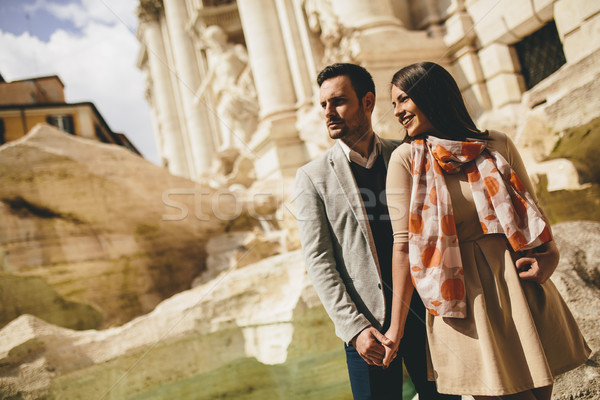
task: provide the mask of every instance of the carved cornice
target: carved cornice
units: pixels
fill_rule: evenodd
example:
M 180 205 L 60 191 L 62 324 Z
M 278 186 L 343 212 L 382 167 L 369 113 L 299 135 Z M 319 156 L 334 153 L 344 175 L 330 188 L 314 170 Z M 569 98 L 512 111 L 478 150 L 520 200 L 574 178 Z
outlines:
M 202 0 L 202 3 L 204 7 L 215 7 L 235 3 L 235 0 Z
M 141 22 L 145 22 L 158 21 L 163 11 L 163 0 L 140 0 L 137 10 L 137 15 Z

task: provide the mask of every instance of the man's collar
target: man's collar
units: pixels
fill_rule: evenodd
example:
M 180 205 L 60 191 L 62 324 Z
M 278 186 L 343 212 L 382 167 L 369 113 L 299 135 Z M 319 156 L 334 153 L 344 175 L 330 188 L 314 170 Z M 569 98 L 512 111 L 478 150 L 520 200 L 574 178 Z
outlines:
M 354 162 L 357 164 L 366 168 L 371 168 L 375 162 L 377 158 L 381 153 L 382 144 L 378 136 L 374 134 L 374 138 L 373 149 L 367 158 L 364 157 L 354 150 L 341 140 L 337 140 L 349 162 Z

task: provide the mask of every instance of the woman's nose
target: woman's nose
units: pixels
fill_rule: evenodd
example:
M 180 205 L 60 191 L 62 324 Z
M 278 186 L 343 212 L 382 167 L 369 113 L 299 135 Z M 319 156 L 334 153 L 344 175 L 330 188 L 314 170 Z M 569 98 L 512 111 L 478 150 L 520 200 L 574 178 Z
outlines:
M 404 111 L 400 105 L 396 105 L 394 108 L 394 114 L 396 117 L 400 117 L 404 112 Z

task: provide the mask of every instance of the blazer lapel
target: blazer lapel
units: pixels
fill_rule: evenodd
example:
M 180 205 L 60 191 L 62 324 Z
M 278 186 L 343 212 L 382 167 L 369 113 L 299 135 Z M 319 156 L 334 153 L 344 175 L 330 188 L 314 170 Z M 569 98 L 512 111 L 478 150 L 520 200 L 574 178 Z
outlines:
M 339 144 L 336 143 L 333 147 L 329 157 L 329 162 L 343 192 L 362 231 L 369 245 L 372 254 L 375 260 L 377 260 L 377 254 L 368 223 L 365 209 L 348 161 Z M 389 161 L 389 152 L 388 159 Z

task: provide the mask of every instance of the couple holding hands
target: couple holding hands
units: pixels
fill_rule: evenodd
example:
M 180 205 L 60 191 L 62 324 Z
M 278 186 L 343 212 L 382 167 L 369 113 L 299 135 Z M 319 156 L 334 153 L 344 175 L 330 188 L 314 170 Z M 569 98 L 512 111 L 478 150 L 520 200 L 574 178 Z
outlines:
M 318 76 L 320 99 L 330 137 L 338 140 L 325 154 L 299 169 L 296 178 L 296 208 L 301 240 L 308 274 L 345 347 L 352 392 L 355 399 L 402 399 L 402 360 L 421 399 L 460 399 L 460 395 L 471 395 L 476 398 L 550 400 L 554 377 L 585 362 L 591 352 L 565 302 L 549 279 L 560 258 L 547 220 L 536 201 L 535 193 L 515 144 L 504 133 L 479 130 L 469 115 L 456 82 L 444 68 L 434 63 L 424 62 L 407 66 L 394 74 L 390 86 L 394 114 L 407 133 L 402 141 L 380 138 L 372 131 L 371 116 L 375 103 L 375 88 L 371 75 L 363 68 L 353 64 L 333 64 L 323 69 Z

